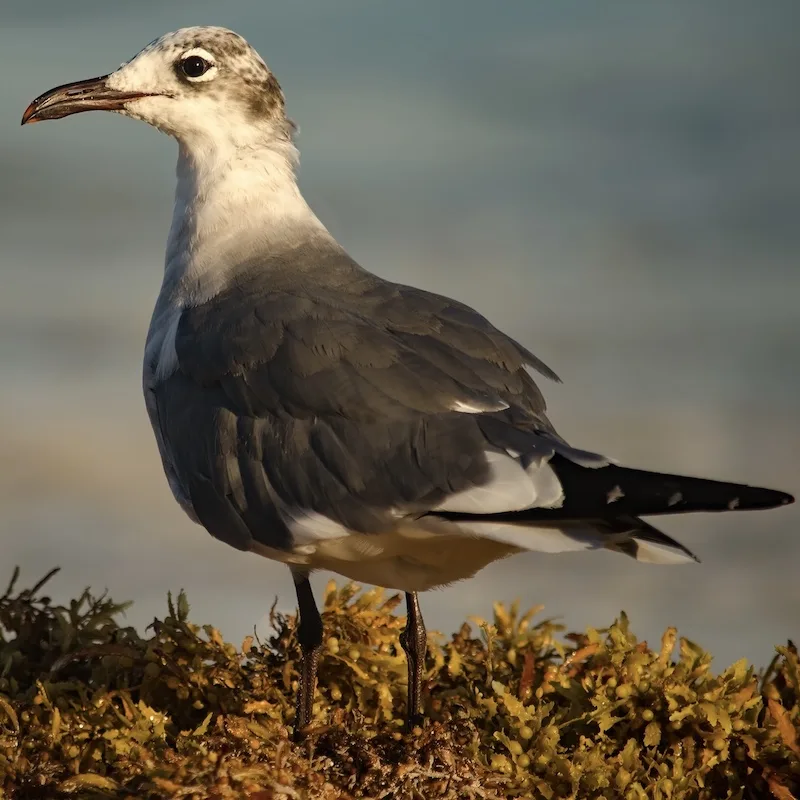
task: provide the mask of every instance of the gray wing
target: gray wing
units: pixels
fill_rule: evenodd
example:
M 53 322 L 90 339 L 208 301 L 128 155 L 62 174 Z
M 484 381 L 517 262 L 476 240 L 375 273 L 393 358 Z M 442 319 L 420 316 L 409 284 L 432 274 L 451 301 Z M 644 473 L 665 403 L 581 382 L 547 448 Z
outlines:
M 509 448 L 526 453 L 526 458 L 547 457 L 561 444 L 546 416 L 544 401 L 526 366 L 556 378 L 539 360 L 468 307 L 443 297 L 379 280 L 365 272 L 346 286 L 310 282 L 276 287 L 276 277 L 255 272 L 233 284 L 210 301 L 182 312 L 175 337 L 177 370 L 153 389 L 157 422 L 177 485 L 201 523 L 214 535 L 244 550 L 255 540 L 270 547 L 287 548 L 293 543 L 289 523 L 298 513 L 317 513 L 352 531 L 381 532 L 397 524 L 397 518 L 439 508 L 461 508 L 450 501 L 494 480 L 497 470 L 486 452 L 505 454 Z M 501 498 L 497 511 L 523 507 Z M 523 464 L 515 477 L 528 483 Z
M 417 414 L 437 414 L 455 410 L 496 411 L 515 406 L 532 421 L 549 430 L 543 397 L 525 367 L 531 367 L 558 381 L 557 376 L 542 362 L 467 306 L 437 295 L 375 279 L 356 289 L 310 285 L 279 289 L 270 286 L 270 278 L 261 273 L 236 283 L 211 301 L 183 312 L 175 341 L 181 370 L 200 384 L 219 383 L 242 410 L 257 414 L 284 411 L 297 417 L 334 415 L 361 422 L 404 419 Z

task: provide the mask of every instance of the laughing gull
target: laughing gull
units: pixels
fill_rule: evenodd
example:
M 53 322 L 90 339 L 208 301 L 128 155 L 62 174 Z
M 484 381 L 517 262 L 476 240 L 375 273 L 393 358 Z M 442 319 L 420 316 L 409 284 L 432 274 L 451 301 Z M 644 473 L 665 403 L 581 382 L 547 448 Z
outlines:
M 358 266 L 323 226 L 299 192 L 295 175 L 298 156 L 280 85 L 257 53 L 236 33 L 217 27 L 190 27 L 162 36 L 109 75 L 60 86 L 38 97 L 24 112 L 23 124 L 95 109 L 114 111 L 147 122 L 178 140 L 177 187 L 162 284 L 147 338 L 143 375 L 146 404 L 171 491 L 188 515 L 224 543 L 288 564 L 296 583 L 302 656 L 295 731 L 300 733 L 311 720 L 323 626 L 308 580 L 312 569 L 328 569 L 355 580 L 404 591 L 409 612 L 401 643 L 408 657 L 408 724 L 420 722 L 426 635 L 416 593 L 467 578 L 498 558 L 525 551 L 613 550 L 645 562 L 672 564 L 696 560 L 688 549 L 639 518 L 643 515 L 772 508 L 794 500 L 780 491 L 626 468 L 603 456 L 572 447 L 554 431 L 532 373 L 559 380 L 536 356 L 461 302 L 380 278 Z

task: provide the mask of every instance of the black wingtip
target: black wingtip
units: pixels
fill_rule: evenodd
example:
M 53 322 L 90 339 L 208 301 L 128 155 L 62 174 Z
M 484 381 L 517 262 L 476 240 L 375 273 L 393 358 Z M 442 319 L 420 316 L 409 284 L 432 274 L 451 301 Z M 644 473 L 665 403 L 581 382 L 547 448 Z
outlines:
M 767 489 L 755 487 L 745 487 L 750 491 L 740 493 L 743 495 L 741 508 L 744 510 L 751 509 L 767 509 L 780 507 L 789 505 L 795 502 L 795 497 L 788 493 L 777 490 Z M 738 507 L 734 504 L 733 508 Z

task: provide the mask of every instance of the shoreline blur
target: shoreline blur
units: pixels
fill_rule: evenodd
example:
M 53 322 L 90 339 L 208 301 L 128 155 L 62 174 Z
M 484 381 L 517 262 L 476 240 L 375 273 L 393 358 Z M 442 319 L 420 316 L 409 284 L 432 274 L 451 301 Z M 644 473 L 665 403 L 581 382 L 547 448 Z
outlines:
M 554 423 L 569 441 L 643 467 L 797 490 L 800 473 L 800 181 L 799 8 L 794 2 L 715 2 L 593 9 L 577 3 L 502 5 L 502 13 L 476 2 L 382 6 L 305 0 L 264 10 L 249 3 L 138 4 L 136 10 L 81 0 L 66 6 L 46 0 L 35 7 L 13 0 L 2 10 L 0 64 L 13 79 L 0 83 L 0 282 L 0 491 L 2 560 L 8 574 L 18 562 L 26 585 L 57 564 L 63 566 L 51 589 L 63 600 L 89 584 L 135 602 L 129 620 L 141 626 L 165 608 L 166 591 L 186 587 L 195 618 L 212 621 L 233 641 L 264 625 L 274 595 L 285 610 L 295 607 L 291 579 L 286 568 L 224 547 L 186 519 L 169 494 L 140 394 L 141 354 L 151 307 L 158 290 L 173 191 L 175 144 L 132 121 L 100 113 L 20 130 L 19 116 L 32 97 L 57 84 L 107 71 L 164 31 L 189 24 L 223 24 L 244 34 L 265 57 L 286 90 L 289 112 L 300 125 L 301 186 L 322 220 L 360 263 L 383 276 L 453 296 L 477 308 L 535 352 L 564 379 L 563 387 L 541 381 Z M 428 626 L 448 633 L 469 614 L 489 615 L 493 599 L 540 603 L 572 629 L 607 625 L 624 607 L 637 634 L 652 641 L 670 624 L 717 655 L 716 669 L 745 655 L 764 665 L 776 644 L 798 635 L 800 512 L 795 506 L 771 512 L 697 516 L 667 521 L 663 527 L 700 555 L 701 565 L 658 569 L 610 554 L 526 555 L 493 565 L 472 581 L 421 597 Z M 328 574 L 313 579 L 318 596 Z

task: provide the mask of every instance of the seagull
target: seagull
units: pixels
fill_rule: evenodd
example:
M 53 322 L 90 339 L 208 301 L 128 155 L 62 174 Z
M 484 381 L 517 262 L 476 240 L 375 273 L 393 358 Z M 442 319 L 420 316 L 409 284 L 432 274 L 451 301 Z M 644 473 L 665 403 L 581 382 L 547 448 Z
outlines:
M 142 381 L 146 405 L 171 491 L 188 516 L 225 544 L 287 564 L 294 578 L 299 610 L 298 638 L 302 654 L 294 731 L 300 738 L 310 725 L 324 628 L 308 579 L 313 570 L 327 569 L 351 579 L 405 592 L 408 614 L 400 642 L 408 661 L 407 727 L 422 723 L 426 632 L 416 593 L 468 578 L 493 561 L 522 551 L 612 550 L 643 562 L 673 564 L 698 560 L 687 548 L 640 518 L 647 515 L 771 508 L 794 502 L 789 494 L 769 489 L 627 468 L 604 456 L 572 447 L 555 430 L 533 375 L 559 380 L 539 358 L 462 302 L 380 278 L 355 262 L 321 223 L 299 191 L 296 179 L 298 155 L 280 84 L 258 54 L 240 35 L 220 27 L 189 27 L 161 36 L 109 75 L 59 86 L 34 99 L 23 114 L 22 125 L 91 110 L 113 111 L 150 124 L 178 141 L 177 186 L 161 287 L 146 340 Z

